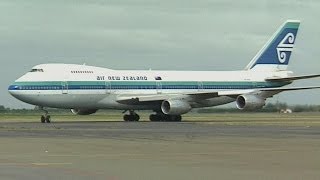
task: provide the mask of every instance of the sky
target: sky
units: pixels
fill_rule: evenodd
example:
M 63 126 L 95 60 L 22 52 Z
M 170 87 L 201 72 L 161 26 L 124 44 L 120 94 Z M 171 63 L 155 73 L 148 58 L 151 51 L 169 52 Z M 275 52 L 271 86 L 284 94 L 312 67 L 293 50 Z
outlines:
M 13 108 L 28 108 L 32 107 L 11 97 L 7 91 L 9 85 L 37 64 L 48 63 L 69 63 L 93 65 L 115 69 L 192 70 L 240 70 L 244 68 L 264 44 L 283 22 L 288 19 L 299 19 L 301 23 L 295 47 L 291 57 L 289 70 L 295 71 L 295 75 L 320 73 L 320 46 L 316 43 L 320 41 L 320 25 L 317 21 L 320 17 L 320 0 L 244 0 L 240 1 L 228 0 L 88 0 L 0 0 L 0 60 L 1 64 L 0 79 L 0 105 Z M 286 102 L 290 104 L 320 104 L 320 90 L 306 90 L 308 91 L 286 92 L 276 96 L 270 102 L 277 101 Z M 320 85 L 320 79 L 304 80 L 292 84 L 296 86 Z

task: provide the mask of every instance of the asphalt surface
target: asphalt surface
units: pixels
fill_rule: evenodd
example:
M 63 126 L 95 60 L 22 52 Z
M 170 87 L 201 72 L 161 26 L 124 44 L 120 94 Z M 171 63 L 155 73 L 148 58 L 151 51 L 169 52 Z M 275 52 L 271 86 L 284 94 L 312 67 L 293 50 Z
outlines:
M 186 138 L 227 136 L 246 137 L 270 137 L 268 138 L 295 137 L 308 136 L 308 138 L 320 138 L 320 127 L 311 127 L 307 126 L 297 127 L 275 126 L 245 126 L 223 125 L 210 125 L 209 123 L 183 122 L 133 122 L 95 122 L 89 121 L 87 122 L 58 122 L 47 124 L 43 124 L 35 122 L 12 122 L 0 123 L 0 137 L 47 137 L 51 138 L 56 137 L 74 137 L 111 138 L 146 138 L 150 137 L 151 139 L 159 137 L 164 138 L 177 138 L 175 137 Z
M 217 125 L 207 123 L 187 122 L 178 123 L 150 122 L 89 122 L 56 122 L 47 124 L 24 122 L 0 123 L 0 179 L 109 179 L 113 180 L 118 179 L 291 179 L 320 179 L 320 127 L 253 126 Z

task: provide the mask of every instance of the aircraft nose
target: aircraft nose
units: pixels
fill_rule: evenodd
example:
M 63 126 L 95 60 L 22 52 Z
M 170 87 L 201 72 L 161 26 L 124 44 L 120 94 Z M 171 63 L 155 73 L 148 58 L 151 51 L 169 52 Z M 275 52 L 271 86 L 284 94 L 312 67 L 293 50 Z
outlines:
M 17 85 L 13 84 L 8 87 L 8 91 L 12 96 L 16 97 L 17 93 L 17 89 L 18 90 L 21 88 Z
M 27 103 L 32 104 L 33 101 L 34 103 L 34 99 L 32 97 L 32 92 L 31 94 L 25 91 L 25 89 L 23 85 L 19 85 L 21 84 L 18 82 L 16 82 L 14 83 L 8 87 L 8 92 L 15 98 L 19 100 Z

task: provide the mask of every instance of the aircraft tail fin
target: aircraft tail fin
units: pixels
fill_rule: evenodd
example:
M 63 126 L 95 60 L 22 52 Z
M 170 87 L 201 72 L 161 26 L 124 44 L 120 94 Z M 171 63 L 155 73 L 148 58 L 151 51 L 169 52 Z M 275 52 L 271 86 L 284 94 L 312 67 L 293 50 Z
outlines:
M 245 70 L 254 70 L 273 71 L 286 70 L 289 63 L 290 57 L 295 43 L 296 37 L 300 23 L 300 21 L 296 20 L 287 20 L 273 35 L 269 40 L 263 47 L 256 55 L 246 67 Z

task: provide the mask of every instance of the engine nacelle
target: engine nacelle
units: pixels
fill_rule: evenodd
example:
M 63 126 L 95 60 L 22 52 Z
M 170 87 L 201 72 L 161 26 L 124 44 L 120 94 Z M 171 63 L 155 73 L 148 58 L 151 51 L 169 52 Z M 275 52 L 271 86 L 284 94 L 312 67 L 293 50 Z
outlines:
M 257 95 L 239 95 L 236 100 L 236 105 L 238 109 L 245 110 L 261 109 L 265 104 L 265 99 Z
M 71 109 L 71 111 L 73 114 L 80 115 L 89 115 L 94 113 L 98 110 L 96 109 Z
M 164 114 L 171 115 L 179 115 L 184 114 L 188 112 L 192 109 L 189 103 L 182 100 L 164 100 L 161 105 L 161 109 Z

